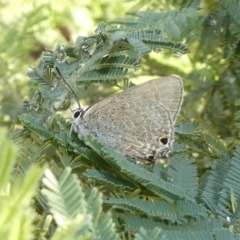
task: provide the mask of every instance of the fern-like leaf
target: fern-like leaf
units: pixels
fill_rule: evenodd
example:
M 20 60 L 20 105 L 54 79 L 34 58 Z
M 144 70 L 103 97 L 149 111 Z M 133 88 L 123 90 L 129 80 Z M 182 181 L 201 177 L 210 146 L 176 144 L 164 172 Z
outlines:
M 213 211 L 217 208 L 217 204 L 219 200 L 220 196 L 223 192 L 223 185 L 226 178 L 227 172 L 229 168 L 230 164 L 230 157 L 227 155 L 223 156 L 222 156 L 220 160 L 215 164 L 210 174 L 207 179 L 203 192 L 202 191 L 201 197 L 207 206 Z
M 173 183 L 180 188 L 185 190 L 192 198 L 195 198 L 197 194 L 198 190 L 198 183 L 197 170 L 196 165 L 195 165 L 193 160 L 183 160 L 179 155 L 175 155 L 171 160 L 171 163 L 168 169 L 168 174 L 171 181 Z
M 223 156 L 214 166 L 209 176 L 203 192 L 202 193 L 202 198 L 207 206 L 213 211 L 216 211 L 216 213 L 228 222 L 235 221 L 237 216 L 240 212 L 235 212 L 238 207 L 238 202 L 233 204 L 233 198 L 238 199 L 240 198 L 238 185 L 240 185 L 239 179 L 240 163 L 240 150 L 239 146 L 236 150 L 232 159 L 227 155 Z M 232 205 L 236 204 L 236 206 Z
M 110 213 L 106 213 L 105 215 L 100 218 L 99 223 L 96 229 L 97 233 L 98 233 L 99 237 L 98 239 L 105 240 L 121 240 L 116 232 L 114 227 L 115 227 L 112 221 Z
M 29 114 L 23 114 L 19 116 L 19 119 L 23 125 L 27 127 L 31 132 L 33 132 L 38 135 L 41 139 L 45 140 L 49 138 L 51 136 L 51 132 L 43 126 L 40 122 L 36 122 L 36 119 L 32 116 Z
M 71 171 L 69 167 L 66 167 L 59 181 L 59 184 L 54 175 L 49 171 L 51 170 L 46 170 L 45 177 L 43 180 L 43 184 L 47 187 L 42 190 L 42 193 L 48 197 L 50 209 L 56 221 L 59 226 L 64 226 L 69 219 L 76 217 L 80 213 L 84 214 L 86 211 L 86 203 L 84 200 L 83 192 L 75 175 L 71 175 Z
M 159 228 L 154 228 L 154 229 L 150 231 L 145 229 L 142 226 L 137 233 L 135 237 L 135 240 L 144 240 L 146 239 L 157 240 L 159 239 L 159 235 L 161 231 L 161 229 Z
M 147 216 L 156 217 L 156 218 L 169 220 L 171 222 L 178 222 L 179 220 L 177 214 L 175 210 L 171 204 L 166 202 L 149 201 L 145 201 L 138 199 L 130 199 L 132 200 L 126 199 L 110 199 L 105 201 L 105 204 L 109 204 L 112 205 L 117 208 L 130 211 L 134 211 L 138 212 L 142 214 L 146 214 Z
M 167 231 L 163 231 L 159 239 L 164 240 L 164 239 L 171 240 L 177 240 L 175 239 L 182 240 L 193 240 L 191 239 L 198 240 L 203 240 L 207 239 L 210 240 L 214 240 L 214 239 L 211 232 L 209 231 L 184 232 Z
M 129 182 L 125 181 L 123 180 L 125 179 L 119 179 L 118 177 L 114 177 L 114 176 L 105 171 L 102 171 L 100 172 L 96 170 L 87 169 L 85 174 L 83 175 L 85 176 L 89 179 L 91 179 L 95 181 L 96 183 L 105 184 L 112 187 L 119 188 L 125 190 L 130 190 L 130 191 L 135 189 L 135 186 Z
M 163 180 L 152 173 L 137 165 L 132 163 L 119 153 L 110 148 L 103 145 L 95 139 L 88 135 L 86 138 L 86 144 L 97 151 L 99 154 L 116 168 L 118 169 L 127 176 L 137 182 L 141 184 L 149 190 L 153 192 L 157 195 L 162 197 L 168 201 L 174 201 L 182 198 L 191 199 L 183 190 L 172 184 Z

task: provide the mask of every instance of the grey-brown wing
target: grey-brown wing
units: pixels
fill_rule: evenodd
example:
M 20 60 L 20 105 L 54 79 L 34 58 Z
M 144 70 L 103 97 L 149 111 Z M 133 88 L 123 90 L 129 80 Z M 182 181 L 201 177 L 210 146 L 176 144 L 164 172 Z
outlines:
M 148 99 L 157 102 L 161 103 L 168 111 L 171 117 L 173 124 L 175 123 L 178 112 L 179 113 L 181 105 L 183 101 L 183 86 L 182 81 L 180 78 L 172 76 L 166 76 L 149 81 L 139 85 L 135 86 L 117 94 L 108 97 L 95 104 L 88 109 L 89 113 L 97 110 L 101 112 L 101 108 L 105 108 L 105 106 L 109 104 L 113 105 L 119 102 L 126 101 L 124 100 L 131 101 L 137 101 L 140 99 Z
M 83 117 L 78 130 L 80 134 L 85 135 L 90 134 L 105 144 L 124 154 L 129 156 L 132 158 L 144 159 L 148 156 L 156 156 L 170 152 L 173 139 L 173 125 L 171 117 L 167 109 L 159 102 L 150 99 L 140 98 L 135 101 L 126 99 L 119 102 L 115 102 L 114 104 L 105 104 L 100 108 L 96 105 L 93 111 L 86 112 Z
M 90 107 L 84 114 L 82 118 L 78 119 L 74 119 L 74 128 L 78 133 L 80 138 L 84 137 L 86 134 L 90 134 L 97 138 L 105 144 L 117 150 L 122 153 L 131 157 L 144 158 L 149 155 L 155 158 L 166 155 L 171 150 L 173 139 L 173 126 L 175 122 L 183 100 L 183 89 L 182 82 L 180 78 L 169 76 L 171 77 L 164 77 L 152 80 L 143 84 L 133 87 L 125 91 L 106 98 Z

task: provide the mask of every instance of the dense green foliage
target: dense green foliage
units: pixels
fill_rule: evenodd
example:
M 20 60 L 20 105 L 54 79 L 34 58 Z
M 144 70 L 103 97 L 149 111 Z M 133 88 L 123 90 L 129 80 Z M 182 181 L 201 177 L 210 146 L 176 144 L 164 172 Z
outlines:
M 127 17 L 115 19 L 108 23 L 100 22 L 93 33 L 86 37 L 78 36 L 74 44 L 58 44 L 54 50 L 45 50 L 34 68 L 27 75 L 34 84 L 34 92 L 30 100 L 23 102 L 27 112 L 18 116 L 22 127 L 11 128 L 7 137 L 13 139 L 18 147 L 18 155 L 15 145 L 1 135 L 0 180 L 1 214 L 0 239 L 134 239 L 138 240 L 143 239 L 239 239 L 240 203 L 240 148 L 238 144 L 239 128 L 237 122 L 240 116 L 235 105 L 239 105 L 240 80 L 239 69 L 240 12 L 236 2 L 225 1 L 213 2 L 204 0 L 200 3 L 196 1 L 181 1 L 181 9 L 161 11 L 130 11 Z M 84 100 L 84 90 L 95 84 L 104 85 L 104 90 L 114 86 L 124 89 L 132 85 L 131 81 L 138 69 L 142 75 L 165 75 L 176 74 L 182 77 L 185 89 L 184 103 L 175 131 L 176 139 L 173 151 L 170 156 L 171 162 L 165 169 L 160 163 L 150 167 L 135 164 L 90 136 L 81 142 L 75 133 L 69 134 L 71 122 L 63 117 L 64 113 L 76 100 L 69 89 L 69 85 L 79 98 L 88 102 L 97 99 L 90 95 Z M 64 83 L 56 68 L 60 71 L 67 83 Z M 168 8 L 162 4 L 163 10 Z

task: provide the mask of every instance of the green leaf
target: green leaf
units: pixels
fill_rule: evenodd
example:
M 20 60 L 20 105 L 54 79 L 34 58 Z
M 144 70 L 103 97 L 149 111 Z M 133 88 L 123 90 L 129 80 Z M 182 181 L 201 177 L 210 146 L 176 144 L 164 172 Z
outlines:
M 161 219 L 166 219 L 171 221 L 169 222 L 178 222 L 178 216 L 175 210 L 171 204 L 166 202 L 154 201 L 144 201 L 140 199 L 110 199 L 105 201 L 105 204 L 112 205 L 113 205 L 113 207 L 125 210 L 138 212 L 142 214 L 146 214 L 148 216 L 155 217 Z
M 146 239 L 157 240 L 159 239 L 159 235 L 161 231 L 161 229 L 160 228 L 156 228 L 150 231 L 145 229 L 142 226 L 137 233 L 135 237 L 135 240 L 144 240 Z
M 46 187 L 41 192 L 48 197 L 49 205 L 54 218 L 59 226 L 64 226 L 69 219 L 76 218 L 80 214 L 84 214 L 86 211 L 86 204 L 82 190 L 77 179 L 76 175 L 71 175 L 71 170 L 68 166 L 63 172 L 58 182 L 50 170 L 46 170 L 45 175 L 43 182 Z
M 0 189 L 3 190 L 6 186 L 10 179 L 10 174 L 12 170 L 14 163 L 15 163 L 18 150 L 16 146 L 11 141 L 6 139 L 5 134 L 6 136 L 6 130 L 2 128 L 0 128 L 0 177 Z
M 234 240 L 239 239 L 239 236 L 236 234 L 235 234 L 228 229 L 218 229 L 214 230 L 215 235 L 215 239 L 218 240 L 223 240 L 227 239 L 230 240 Z
M 169 179 L 170 178 L 171 179 L 171 183 L 173 183 L 180 188 L 184 190 L 193 198 L 197 197 L 198 189 L 198 184 L 197 169 L 194 160 L 186 160 L 182 159 L 180 155 L 174 155 L 172 159 L 171 158 L 171 163 L 168 168 Z
M 110 213 L 106 213 L 105 215 L 101 217 L 98 225 L 96 229 L 99 235 L 99 239 L 104 240 L 118 240 L 120 239 L 115 229 L 115 227 L 111 219 L 111 217 Z
M 107 185 L 124 190 L 130 190 L 130 191 L 135 189 L 135 186 L 129 182 L 119 178 L 120 177 L 116 177 L 105 171 L 102 171 L 100 172 L 96 170 L 87 169 L 85 174 L 83 175 L 85 176 L 89 179 L 91 179 L 95 181 L 99 184 L 103 184 Z
M 38 122 L 36 122 L 36 119 L 32 116 L 29 114 L 23 114 L 19 116 L 19 119 L 24 126 L 25 126 L 31 131 L 38 135 L 39 135 L 40 138 L 44 140 L 48 139 L 51 135 L 51 132 L 42 125 L 42 123 Z
M 0 197 L 1 201 L 0 208 L 1 213 L 0 224 L 0 239 L 19 239 L 21 240 L 32 239 L 34 227 L 33 226 L 34 216 L 35 214 L 31 206 L 32 198 L 36 194 L 36 190 L 38 186 L 41 175 L 42 177 L 43 170 L 32 166 L 26 171 L 24 176 L 20 182 L 18 178 L 12 177 L 15 173 L 14 165 L 18 151 L 17 147 L 9 140 L 5 138 L 6 131 L 0 128 L 0 137 L 1 149 L 0 168 L 3 172 L 1 173 L 0 184 Z
M 130 162 L 123 156 L 112 149 L 103 145 L 95 139 L 88 135 L 86 138 L 86 144 L 95 150 L 106 160 L 113 166 L 118 169 L 125 175 L 130 179 L 145 187 L 150 191 L 163 198 L 170 202 L 175 201 L 182 198 L 191 199 L 183 190 L 172 184 L 163 180 L 159 177 L 139 166 Z
M 161 235 L 160 239 L 175 240 L 175 239 L 182 240 L 190 239 L 199 240 L 206 239 L 210 240 L 214 240 L 214 239 L 211 232 L 209 231 L 184 232 L 176 231 L 177 232 L 171 231 L 166 231 L 162 232 L 162 237 Z

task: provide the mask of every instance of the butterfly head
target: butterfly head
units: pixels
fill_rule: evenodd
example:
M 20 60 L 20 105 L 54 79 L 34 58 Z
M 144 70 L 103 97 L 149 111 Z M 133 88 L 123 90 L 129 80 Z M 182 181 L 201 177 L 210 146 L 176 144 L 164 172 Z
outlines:
M 72 112 L 72 116 L 73 122 L 77 123 L 81 121 L 81 119 L 83 116 L 85 111 L 81 108 L 80 107 L 78 108 L 73 111 Z
M 73 120 L 69 134 L 70 137 L 72 132 L 74 129 L 74 132 L 78 132 L 78 128 L 77 126 L 79 125 L 84 114 L 84 110 L 80 107 L 78 108 L 73 111 L 72 112 L 72 120 Z

